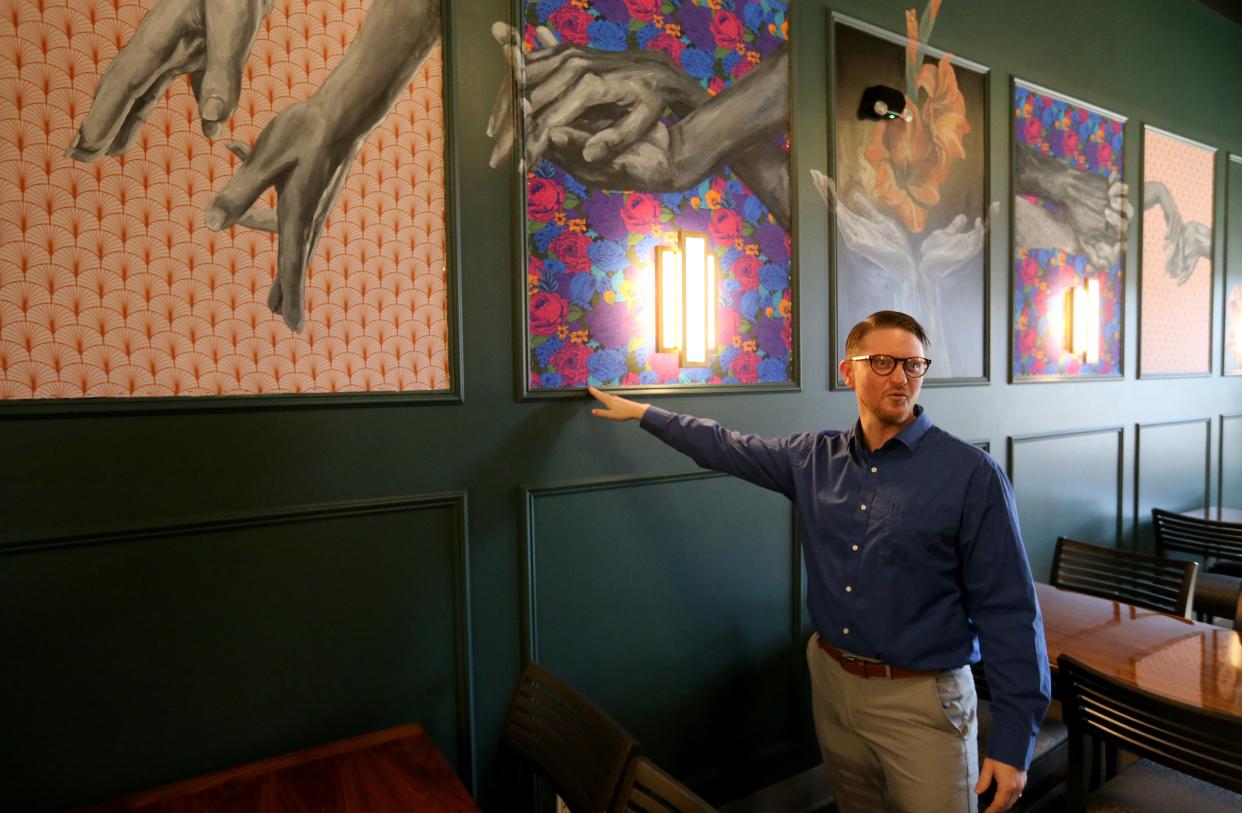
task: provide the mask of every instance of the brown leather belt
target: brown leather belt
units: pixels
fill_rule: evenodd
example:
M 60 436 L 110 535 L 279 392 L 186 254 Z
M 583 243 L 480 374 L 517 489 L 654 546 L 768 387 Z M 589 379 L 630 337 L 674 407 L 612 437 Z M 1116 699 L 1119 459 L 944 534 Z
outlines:
M 937 675 L 938 671 L 919 671 L 890 666 L 880 662 L 863 660 L 844 654 L 824 641 L 822 637 L 816 636 L 820 648 L 840 664 L 845 671 L 864 678 L 875 678 L 892 679 L 922 677 Z

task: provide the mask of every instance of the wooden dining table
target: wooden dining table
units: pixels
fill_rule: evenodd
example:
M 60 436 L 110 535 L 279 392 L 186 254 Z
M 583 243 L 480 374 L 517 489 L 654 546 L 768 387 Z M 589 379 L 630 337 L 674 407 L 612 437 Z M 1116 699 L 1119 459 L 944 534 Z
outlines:
M 114 813 L 138 811 L 145 813 L 230 813 L 272 811 L 283 813 L 392 813 L 414 811 L 421 813 L 480 813 L 479 809 L 421 725 L 411 723 L 282 755 L 83 808 L 72 813 Z
M 1220 506 L 1205 506 L 1182 512 L 1184 516 L 1200 519 L 1205 519 L 1220 522 L 1237 523 L 1242 524 L 1242 509 Z
M 1151 693 L 1198 708 L 1214 710 L 1242 718 L 1242 639 L 1236 631 L 1107 599 L 1082 594 L 1044 584 L 1035 585 L 1043 617 L 1048 656 L 1055 674 L 1057 657 L 1063 652 L 1128 684 Z

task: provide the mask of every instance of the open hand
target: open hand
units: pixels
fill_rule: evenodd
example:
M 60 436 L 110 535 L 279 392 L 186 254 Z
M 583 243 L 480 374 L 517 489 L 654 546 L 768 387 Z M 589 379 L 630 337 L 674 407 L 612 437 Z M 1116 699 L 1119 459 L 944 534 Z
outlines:
M 199 107 L 202 130 L 210 139 L 215 137 L 238 103 L 242 72 L 261 22 L 271 8 L 273 0 L 160 0 L 146 15 L 128 43 L 118 52 L 97 84 L 94 101 L 66 155 L 78 161 L 91 161 L 103 154 L 120 154 L 130 145 L 158 99 L 175 77 L 188 73 Z
M 995 780 L 996 790 L 992 803 L 984 813 L 1002 813 L 1014 805 L 1021 796 L 1027 780 L 1027 772 L 985 756 L 975 790 L 975 794 L 982 794 Z
M 641 420 L 650 405 L 640 403 L 618 396 L 606 393 L 590 385 L 588 392 L 602 404 L 603 408 L 592 409 L 592 415 L 598 417 L 616 421 Z

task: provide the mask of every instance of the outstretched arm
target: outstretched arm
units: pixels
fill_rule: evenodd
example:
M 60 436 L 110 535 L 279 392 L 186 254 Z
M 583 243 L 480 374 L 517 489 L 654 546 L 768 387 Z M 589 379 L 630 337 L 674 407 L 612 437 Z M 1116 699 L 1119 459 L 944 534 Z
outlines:
M 361 29 L 343 59 L 311 99 L 285 107 L 265 129 L 250 152 L 240 145 L 229 146 L 246 161 L 209 207 L 206 217 L 208 228 L 225 229 L 239 222 L 278 231 L 278 275 L 268 299 L 269 308 L 282 315 L 291 328 L 300 331 L 303 319 L 303 281 L 325 219 L 334 204 L 354 158 L 369 133 L 382 120 L 440 36 L 440 0 L 375 0 Z M 275 185 L 279 198 L 275 219 L 270 212 L 248 210 L 263 191 Z
M 793 498 L 795 491 L 792 457 L 804 454 L 814 439 L 813 435 L 796 435 L 791 437 L 767 438 L 756 435 L 746 435 L 728 430 L 713 421 L 672 413 L 650 405 L 636 402 L 589 387 L 588 392 L 604 405 L 591 411 L 594 416 L 618 421 L 639 420 L 642 428 L 659 438 L 669 446 L 691 458 L 701 467 L 724 472 Z

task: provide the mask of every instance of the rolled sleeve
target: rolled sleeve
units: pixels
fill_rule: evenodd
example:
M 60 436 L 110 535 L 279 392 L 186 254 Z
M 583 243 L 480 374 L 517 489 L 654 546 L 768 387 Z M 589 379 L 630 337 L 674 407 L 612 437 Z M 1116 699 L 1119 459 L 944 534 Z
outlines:
M 963 576 L 967 608 L 978 632 L 982 660 L 992 697 L 993 730 L 984 753 L 995 760 L 1026 770 L 1033 755 L 1036 736 L 1051 699 L 1051 683 L 1042 620 L 1026 553 L 1021 540 L 1015 500 L 1007 478 L 989 457 L 975 471 L 963 511 L 962 532 Z

